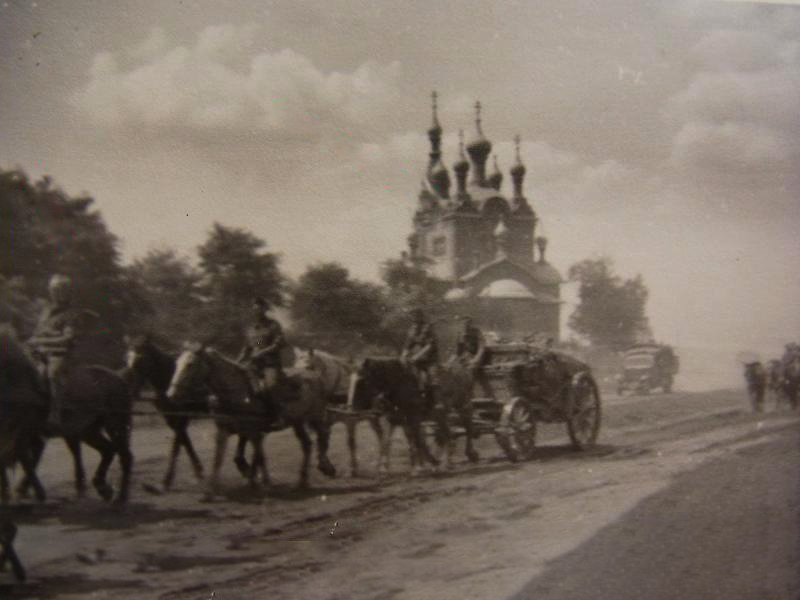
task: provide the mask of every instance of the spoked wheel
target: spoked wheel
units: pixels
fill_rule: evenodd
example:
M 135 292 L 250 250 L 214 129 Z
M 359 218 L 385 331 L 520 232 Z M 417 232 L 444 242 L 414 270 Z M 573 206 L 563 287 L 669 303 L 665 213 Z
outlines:
M 535 450 L 536 436 L 536 423 L 535 416 L 527 400 L 521 397 L 516 397 L 504 406 L 500 419 L 500 423 L 496 433 L 497 442 L 510 461 L 515 462 L 531 458 Z
M 580 450 L 585 449 L 595 444 L 598 437 L 601 421 L 601 408 L 599 392 L 596 384 L 590 376 L 582 376 L 573 384 L 571 405 L 567 421 L 568 433 L 574 448 Z

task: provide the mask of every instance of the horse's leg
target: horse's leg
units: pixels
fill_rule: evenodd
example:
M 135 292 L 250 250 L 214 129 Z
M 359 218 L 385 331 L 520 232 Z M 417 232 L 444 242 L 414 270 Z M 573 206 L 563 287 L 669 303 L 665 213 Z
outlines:
M 298 489 L 307 489 L 309 486 L 309 470 L 310 458 L 312 447 L 312 441 L 305 427 L 304 422 L 300 421 L 293 425 L 294 432 L 301 445 L 303 456 L 300 472 L 300 476 L 298 484 Z
M 34 468 L 37 469 L 42 457 L 46 443 L 43 437 L 36 435 L 31 437 L 28 447 L 30 451 L 30 455 L 33 461 Z M 27 475 L 24 475 L 17 488 L 17 495 L 22 498 L 27 497 L 31 483 Z
M 413 444 L 418 452 L 421 466 L 426 461 L 436 467 L 439 463 L 437 458 L 433 456 L 428 445 L 423 431 L 421 415 L 413 415 L 409 421 L 409 430 L 413 438 Z
M 255 448 L 257 446 L 259 450 L 254 453 L 253 463 L 256 475 L 260 470 L 262 483 L 267 486 L 271 485 L 271 479 L 269 475 L 267 464 L 266 454 L 264 450 L 263 445 L 266 436 L 262 434 L 259 434 L 258 439 L 252 442 Z
M 344 423 L 346 428 L 347 444 L 349 452 L 350 464 L 350 477 L 358 477 L 358 469 L 357 450 L 356 435 L 357 421 L 350 417 L 346 417 Z
M 76 494 L 80 498 L 84 497 L 86 492 L 86 477 L 82 459 L 81 439 L 72 436 L 63 438 L 72 456 L 73 461 Z
M 182 426 L 177 433 L 179 440 L 186 451 L 192 464 L 196 479 L 202 480 L 204 476 L 203 466 L 194 448 L 188 433 L 189 419 L 185 418 Z
M 257 486 L 257 475 L 261 464 L 265 462 L 264 457 L 264 450 L 263 446 L 264 434 L 252 434 L 247 438 L 250 442 L 253 448 L 253 457 L 246 474 L 249 486 L 255 489 Z M 240 437 L 240 446 L 242 441 Z
M 173 437 L 168 460 L 168 466 L 162 481 L 163 488 L 168 491 L 173 484 L 176 471 L 176 465 L 181 445 L 180 434 L 180 423 L 178 419 L 168 416 L 166 416 L 166 423 L 173 433 Z
M 106 480 L 107 473 L 115 454 L 113 444 L 103 434 L 97 426 L 92 426 L 88 431 L 84 433 L 82 440 L 97 451 L 100 454 L 101 458 L 92 480 L 92 483 L 98 493 L 104 500 L 109 501 L 113 496 L 113 489 Z
M 472 463 L 477 463 L 480 458 L 479 454 L 474 446 L 474 432 L 473 417 L 471 401 L 468 398 L 462 405 L 459 410 L 460 420 L 465 432 L 465 454 L 468 460 Z
M 379 451 L 377 466 L 377 470 L 379 474 L 389 473 L 390 467 L 391 444 L 394 427 L 388 418 L 385 418 L 385 424 L 381 422 L 384 417 L 379 417 L 370 420 L 370 424 L 378 437 Z
M 317 448 L 318 470 L 326 476 L 332 478 L 336 476 L 336 469 L 329 459 L 328 455 L 331 433 L 331 428 L 327 419 L 311 419 L 310 424 L 314 430 L 317 438 Z
M 0 466 L 0 501 L 4 506 L 10 502 L 10 495 L 9 482 L 6 465 L 2 465 L 4 466 Z
M 109 432 L 109 435 L 114 448 L 114 452 L 118 455 L 122 472 L 119 492 L 114 501 L 119 504 L 127 502 L 129 495 L 130 481 L 132 472 L 133 460 L 133 455 L 130 448 L 130 423 L 117 423 Z
M 440 406 L 434 408 L 434 414 L 435 428 L 434 437 L 437 448 L 437 460 L 441 461 L 441 457 L 445 456 L 445 465 L 448 469 L 452 467 L 454 440 L 449 423 L 449 418 L 452 408 L 448 400 L 443 400 Z
M 227 431 L 218 426 L 215 439 L 215 449 L 211 475 L 206 496 L 209 499 L 213 498 L 218 488 L 218 481 L 220 470 L 222 465 L 229 435 Z
M 234 459 L 233 461 L 241 475 L 246 478 L 252 477 L 250 472 L 253 465 L 249 464 L 246 458 L 245 452 L 248 439 L 245 435 L 239 434 Z M 254 458 L 254 464 L 255 462 L 255 456 Z

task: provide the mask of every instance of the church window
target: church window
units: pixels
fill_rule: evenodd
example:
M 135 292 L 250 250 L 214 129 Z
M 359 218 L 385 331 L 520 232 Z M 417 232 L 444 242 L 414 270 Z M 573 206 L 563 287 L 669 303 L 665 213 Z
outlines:
M 441 256 L 446 254 L 447 250 L 447 239 L 443 236 L 438 237 L 434 238 L 432 251 L 434 256 Z

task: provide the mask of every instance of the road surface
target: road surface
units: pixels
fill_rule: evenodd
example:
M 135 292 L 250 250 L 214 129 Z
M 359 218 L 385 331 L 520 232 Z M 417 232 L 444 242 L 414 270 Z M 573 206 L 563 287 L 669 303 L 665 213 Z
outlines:
M 606 399 L 599 447 L 586 453 L 571 451 L 563 424 L 541 427 L 537 458 L 519 465 L 507 462 L 490 436 L 479 439 L 480 463 L 474 466 L 461 457 L 453 470 L 409 478 L 405 447 L 400 437 L 394 447 L 392 475 L 380 482 L 374 474 L 375 440 L 365 424 L 359 432 L 364 477 L 348 478 L 343 428 L 335 428 L 331 456 L 342 475 L 331 481 L 314 471 L 311 491 L 295 492 L 300 448 L 289 431 L 268 437 L 267 449 L 274 486 L 267 490 L 249 490 L 226 459 L 222 498 L 207 504 L 183 457 L 175 491 L 153 494 L 164 469 L 169 433 L 153 419 L 140 419 L 134 434 L 136 481 L 130 506 L 118 510 L 91 496 L 75 500 L 71 487 L 69 463 L 58 441 L 49 447 L 40 473 L 51 497 L 45 506 L 31 506 L 21 519 L 17 549 L 30 574 L 29 583 L 3 588 L 13 598 L 90 598 L 186 600 L 300 599 L 339 600 L 483 599 L 552 600 L 698 599 L 797 600 L 800 596 L 800 415 L 783 410 L 752 415 L 742 390 Z M 190 430 L 203 459 L 210 459 L 213 429 L 209 422 L 197 422 Z

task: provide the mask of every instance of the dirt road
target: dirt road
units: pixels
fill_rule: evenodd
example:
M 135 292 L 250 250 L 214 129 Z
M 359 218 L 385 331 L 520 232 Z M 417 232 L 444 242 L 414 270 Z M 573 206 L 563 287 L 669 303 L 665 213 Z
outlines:
M 162 427 L 140 427 L 135 431 L 136 485 L 131 505 L 119 510 L 92 498 L 73 499 L 68 464 L 58 443 L 49 449 L 41 473 L 52 499 L 21 518 L 17 548 L 32 577 L 29 583 L 4 589 L 14 598 L 272 599 L 377 600 L 492 598 L 595 600 L 637 598 L 796 600 L 800 595 L 800 416 L 786 412 L 751 415 L 743 392 L 732 391 L 606 400 L 601 445 L 591 452 L 575 453 L 568 446 L 563 426 L 543 427 L 537 458 L 524 464 L 509 464 L 490 437 L 479 439 L 482 462 L 472 466 L 462 458 L 452 471 L 408 478 L 404 443 L 395 444 L 394 475 L 379 483 L 371 468 L 376 446 L 367 426 L 359 433 L 365 477 L 354 479 L 344 476 L 347 459 L 342 429 L 335 429 L 332 456 L 344 475 L 331 481 L 315 472 L 311 492 L 294 492 L 300 449 L 290 433 L 271 435 L 266 445 L 275 486 L 266 492 L 246 490 L 228 460 L 224 471 L 225 496 L 212 503 L 201 503 L 202 492 L 184 461 L 174 492 L 160 496 L 145 492 L 143 484 L 155 484 L 163 473 L 168 436 Z M 197 423 L 191 431 L 203 457 L 209 457 L 213 432 L 209 423 Z

